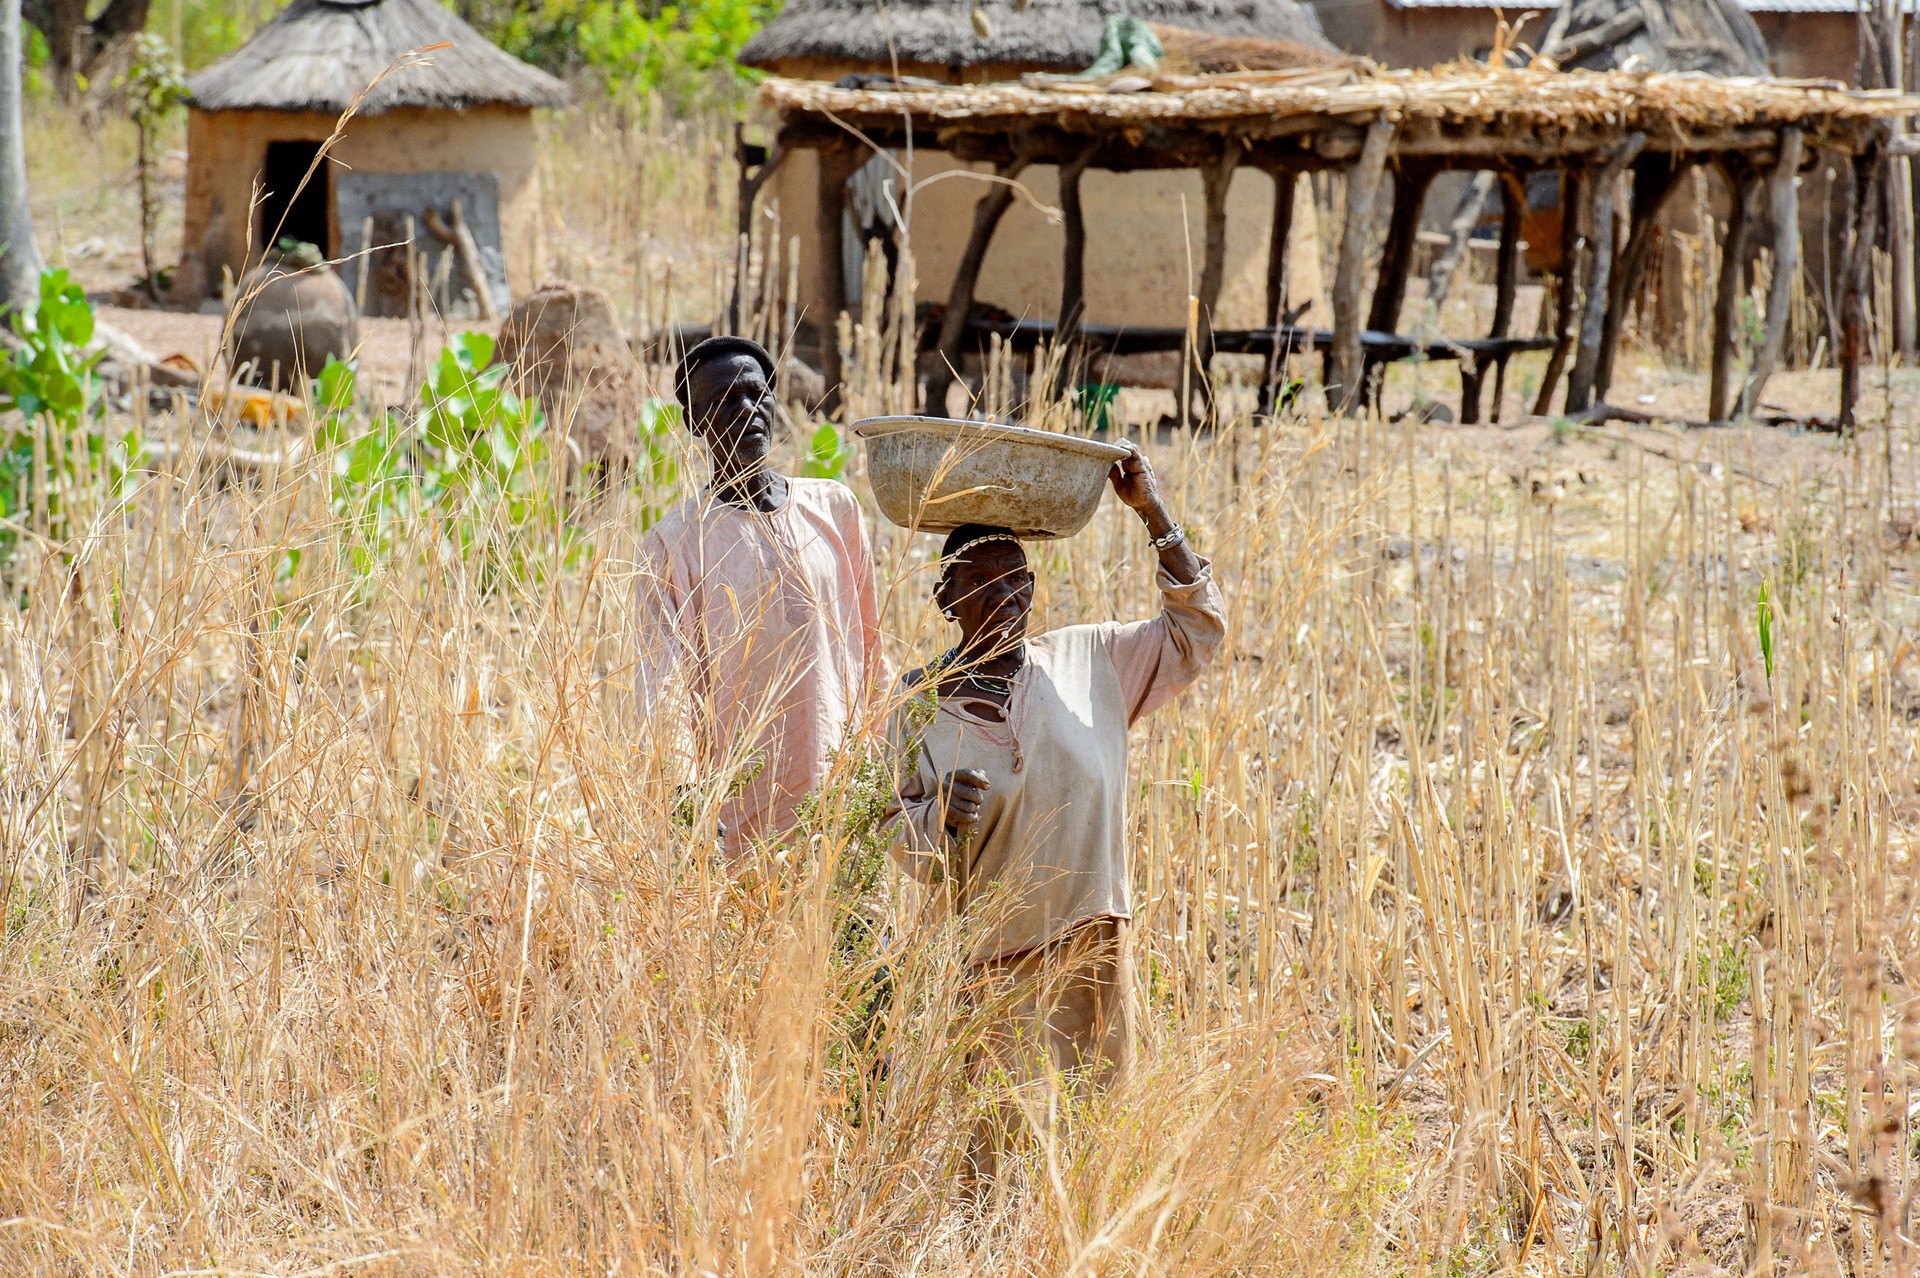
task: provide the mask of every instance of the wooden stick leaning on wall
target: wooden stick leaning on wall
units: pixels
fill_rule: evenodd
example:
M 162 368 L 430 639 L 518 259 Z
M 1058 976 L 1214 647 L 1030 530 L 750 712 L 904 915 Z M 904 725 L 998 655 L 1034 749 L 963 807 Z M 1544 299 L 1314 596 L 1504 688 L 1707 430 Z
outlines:
M 1213 425 L 1216 407 L 1210 372 L 1213 349 L 1214 317 L 1224 283 L 1227 224 L 1227 202 L 1233 176 L 1241 156 L 1241 146 L 1234 138 L 1225 139 L 1219 158 L 1203 170 L 1204 208 L 1204 255 L 1198 294 L 1198 314 L 1193 353 L 1197 388 L 1205 407 L 1199 419 Z M 1196 421 L 1190 396 L 1182 411 L 1184 421 L 1190 426 Z
M 1029 163 L 1029 150 L 1022 144 L 1011 160 L 995 168 L 998 179 L 976 203 L 972 229 L 954 275 L 937 342 L 938 358 L 928 377 L 928 411 L 938 416 L 946 413 L 946 396 L 962 365 L 975 287 L 996 227 L 1015 197 L 1017 179 Z
M 1345 220 L 1332 293 L 1334 336 L 1330 354 L 1326 392 L 1330 408 L 1338 415 L 1350 414 L 1359 404 L 1363 371 L 1361 292 L 1364 287 L 1374 211 L 1396 127 L 1391 121 L 1379 117 L 1369 125 L 1359 157 L 1347 168 Z
M 1800 268 L 1801 244 L 1799 222 L 1798 176 L 1804 150 L 1804 134 L 1797 126 L 1782 130 L 1779 158 L 1769 179 L 1774 259 L 1763 338 L 1740 396 L 1738 414 L 1741 419 L 1750 418 L 1759 404 L 1760 396 L 1778 364 L 1792 302 L 1793 285 Z
M 851 140 L 817 149 L 818 172 L 816 234 L 820 248 L 821 294 L 824 314 L 814 319 L 821 335 L 819 355 L 825 390 L 822 412 L 835 413 L 843 399 L 843 370 L 839 341 L 839 320 L 847 305 L 844 256 L 846 186 L 860 163 Z
M 1739 318 L 1739 303 L 1746 290 L 1747 257 L 1752 225 L 1753 182 L 1751 172 L 1730 157 L 1722 165 L 1732 194 L 1726 232 L 1722 239 L 1720 267 L 1716 288 L 1710 367 L 1708 421 L 1715 422 L 1728 421 L 1732 407 L 1732 382 Z
M 1615 255 L 1618 190 L 1622 178 L 1644 150 L 1647 140 L 1645 133 L 1634 132 L 1620 146 L 1599 173 L 1593 188 L 1589 260 L 1591 264 L 1575 358 L 1565 401 L 1566 413 L 1582 412 L 1591 405 L 1602 352 Z
M 1582 170 L 1568 170 L 1563 173 L 1561 263 L 1555 317 L 1555 343 L 1533 407 L 1534 416 L 1544 416 L 1550 411 L 1555 391 L 1566 368 L 1573 344 L 1581 258 L 1584 248 L 1580 234 L 1580 210 L 1586 203 L 1590 176 Z

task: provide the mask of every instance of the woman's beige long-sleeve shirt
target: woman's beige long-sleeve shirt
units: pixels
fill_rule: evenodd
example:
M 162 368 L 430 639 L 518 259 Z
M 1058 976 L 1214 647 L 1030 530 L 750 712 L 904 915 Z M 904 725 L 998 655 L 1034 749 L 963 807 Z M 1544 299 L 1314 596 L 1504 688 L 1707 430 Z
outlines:
M 1131 917 L 1126 815 L 1128 730 L 1135 721 L 1163 705 L 1196 680 L 1225 636 L 1224 607 L 1209 566 L 1196 581 L 1182 584 L 1160 569 L 1163 611 L 1149 621 L 1072 626 L 1033 638 L 1009 699 L 1005 724 L 968 714 L 949 698 L 933 705 L 928 691 L 908 698 L 892 717 L 889 736 L 901 765 L 898 802 L 891 812 L 894 857 L 920 882 L 950 884 L 960 910 L 985 897 L 994 901 L 997 924 L 974 951 L 974 962 L 1008 956 L 1051 941 L 1087 919 Z M 979 823 L 962 842 L 945 832 L 939 780 L 958 768 L 978 768 L 991 780 Z

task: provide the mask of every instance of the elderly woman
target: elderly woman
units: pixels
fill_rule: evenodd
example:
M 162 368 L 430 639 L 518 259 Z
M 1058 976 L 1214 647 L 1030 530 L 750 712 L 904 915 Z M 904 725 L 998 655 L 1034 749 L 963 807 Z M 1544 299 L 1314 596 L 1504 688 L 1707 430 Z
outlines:
M 1132 977 L 1127 925 L 1131 915 L 1126 813 L 1128 729 L 1195 681 L 1225 636 L 1222 602 L 1209 570 L 1165 507 L 1149 463 L 1138 452 L 1115 467 L 1110 478 L 1117 496 L 1142 518 L 1157 559 L 1163 610 L 1150 620 L 1070 626 L 1028 638 L 1035 583 L 1020 542 L 1007 530 L 973 526 L 954 531 L 944 548 L 935 601 L 960 630 L 956 646 L 904 680 L 910 690 L 889 731 L 904 768 L 892 834 L 894 855 L 920 882 L 947 884 L 960 911 L 989 900 L 985 934 L 972 956 L 981 988 L 1006 983 L 1017 1023 L 997 1030 L 987 1048 L 1018 1080 L 1048 1069 L 1081 1072 L 1103 1081 L 1128 1068 L 1132 1047 Z M 1018 1060 L 1006 1052 L 1016 1039 L 1039 1049 Z

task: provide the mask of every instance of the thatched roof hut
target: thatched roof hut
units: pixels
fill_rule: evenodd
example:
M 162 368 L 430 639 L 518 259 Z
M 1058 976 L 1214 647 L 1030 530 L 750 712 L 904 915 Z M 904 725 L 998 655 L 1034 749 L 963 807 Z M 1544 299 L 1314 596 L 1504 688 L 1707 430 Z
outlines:
M 550 109 L 567 105 L 568 93 L 561 81 L 499 49 L 437 0 L 295 0 L 240 50 L 191 79 L 192 105 L 203 111 L 308 111 L 341 114 L 364 92 L 356 114 L 369 116 L 400 108 L 460 110 L 487 104 Z M 409 52 L 436 45 L 445 45 L 401 67 Z
M 182 262 L 172 292 L 185 302 L 219 292 L 223 270 L 237 278 L 281 237 L 313 242 L 328 257 L 352 258 L 367 242 L 384 244 L 413 235 L 416 253 L 391 252 L 348 261 L 342 272 L 365 294 L 370 313 L 403 313 L 423 260 L 441 305 L 489 312 L 505 307 L 511 280 L 529 279 L 536 173 L 532 111 L 566 105 L 566 85 L 498 48 L 436 0 L 296 0 L 245 45 L 189 82 L 188 175 Z M 329 150 L 325 144 L 350 109 L 353 117 Z M 441 270 L 439 259 L 451 253 L 463 270 Z M 371 271 L 369 288 L 357 278 L 363 267 Z
M 897 0 L 883 5 L 857 0 L 790 0 L 782 14 L 751 40 L 740 54 L 741 63 L 789 77 L 831 80 L 849 72 L 886 71 L 958 81 L 1004 80 L 1029 71 L 1068 72 L 1081 70 L 1094 61 L 1108 17 L 1124 13 L 1148 23 L 1183 28 L 1216 36 L 1293 42 L 1317 53 L 1334 53 L 1311 12 L 1290 0 L 978 0 Z

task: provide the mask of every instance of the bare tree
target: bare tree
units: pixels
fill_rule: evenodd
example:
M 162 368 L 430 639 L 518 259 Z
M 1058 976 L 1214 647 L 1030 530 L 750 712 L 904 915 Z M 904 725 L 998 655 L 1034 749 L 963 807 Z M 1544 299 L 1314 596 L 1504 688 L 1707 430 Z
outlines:
M 37 296 L 39 276 L 45 268 L 34 237 L 26 176 L 21 85 L 22 53 L 22 0 L 0 0 L 0 309 L 32 305 Z
M 24 19 L 40 31 L 48 45 L 48 68 L 55 87 L 63 99 L 71 97 L 81 77 L 92 77 L 111 53 L 146 26 L 151 0 L 109 0 L 94 14 L 88 12 L 89 0 L 23 0 Z

